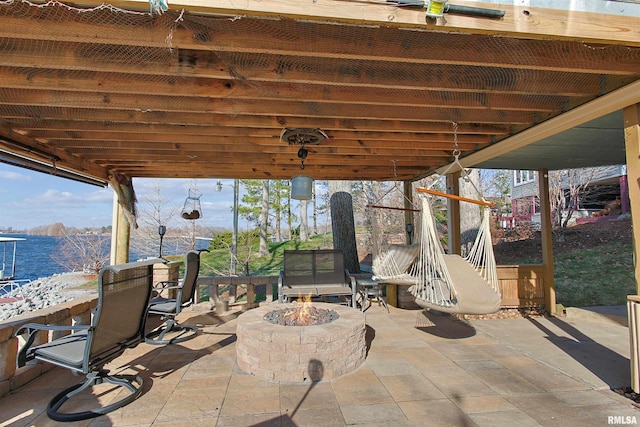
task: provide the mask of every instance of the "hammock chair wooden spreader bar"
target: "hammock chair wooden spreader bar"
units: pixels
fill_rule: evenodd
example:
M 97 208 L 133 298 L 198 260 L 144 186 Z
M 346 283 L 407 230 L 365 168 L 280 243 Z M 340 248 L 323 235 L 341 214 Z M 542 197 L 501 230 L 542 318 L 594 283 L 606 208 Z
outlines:
M 365 207 L 368 208 L 387 209 L 392 210 L 407 211 L 416 212 L 420 212 L 420 210 L 419 209 L 407 208 L 395 207 L 369 204 Z
M 438 191 L 422 187 L 419 187 L 415 189 L 417 192 L 426 193 L 455 200 L 457 200 L 489 207 L 494 207 L 495 205 L 494 203 L 488 202 L 484 200 L 480 200 L 468 198 L 453 194 L 440 192 Z

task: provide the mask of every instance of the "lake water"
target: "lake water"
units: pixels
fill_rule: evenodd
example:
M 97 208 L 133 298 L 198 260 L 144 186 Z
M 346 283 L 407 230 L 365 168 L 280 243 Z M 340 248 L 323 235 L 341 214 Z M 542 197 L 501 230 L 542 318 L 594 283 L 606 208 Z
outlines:
M 0 235 L 1 237 L 22 238 L 27 240 L 17 242 L 16 247 L 16 267 L 15 271 L 16 279 L 27 279 L 32 280 L 57 274 L 66 272 L 69 270 L 56 262 L 52 257 L 53 253 L 60 250 L 61 243 L 64 238 L 48 236 L 36 236 L 12 234 L 10 235 Z M 163 255 L 176 255 L 185 253 L 190 249 L 181 245 L 169 238 L 164 240 L 163 249 Z M 6 254 L 7 264 L 6 268 L 10 269 L 11 260 L 13 248 L 13 244 L 7 244 L 7 250 Z M 131 250 L 130 255 L 130 260 L 132 261 L 149 256 L 155 256 L 158 254 L 139 254 Z M 196 246 L 198 249 L 208 247 L 209 242 L 205 240 L 197 240 Z M 0 264 L 2 261 L 2 245 L 0 243 Z

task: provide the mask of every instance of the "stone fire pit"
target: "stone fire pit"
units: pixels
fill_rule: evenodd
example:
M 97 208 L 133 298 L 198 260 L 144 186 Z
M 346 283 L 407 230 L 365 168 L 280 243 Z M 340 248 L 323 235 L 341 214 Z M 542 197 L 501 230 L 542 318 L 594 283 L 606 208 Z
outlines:
M 264 320 L 264 316 L 272 311 L 290 307 L 295 307 L 297 303 L 283 304 L 275 303 L 249 310 L 238 317 L 236 350 L 237 354 L 237 364 L 242 370 L 259 378 L 269 381 L 300 382 L 332 379 L 351 372 L 361 365 L 366 356 L 365 327 L 365 315 L 356 309 L 335 304 L 313 303 L 314 307 L 336 311 L 340 317 L 328 324 L 305 326 L 287 326 L 277 325 Z

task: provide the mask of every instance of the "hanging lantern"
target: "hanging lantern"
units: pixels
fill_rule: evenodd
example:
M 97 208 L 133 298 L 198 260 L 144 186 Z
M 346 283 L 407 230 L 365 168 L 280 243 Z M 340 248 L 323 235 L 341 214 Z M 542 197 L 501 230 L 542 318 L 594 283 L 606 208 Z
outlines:
M 298 200 L 310 200 L 312 197 L 312 187 L 313 179 L 309 176 L 300 175 L 298 176 L 293 176 L 291 179 L 292 188 L 291 186 L 291 198 Z

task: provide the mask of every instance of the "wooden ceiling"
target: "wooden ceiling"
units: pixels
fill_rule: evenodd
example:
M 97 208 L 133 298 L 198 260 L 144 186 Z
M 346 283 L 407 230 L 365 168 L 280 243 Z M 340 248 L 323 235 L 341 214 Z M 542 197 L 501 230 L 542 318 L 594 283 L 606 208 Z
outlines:
M 455 145 L 465 157 L 640 80 L 640 28 L 638 17 L 458 2 L 470 6 L 505 10 L 504 18 L 497 19 L 451 14 L 437 20 L 426 17 L 423 9 L 379 1 L 315 0 L 220 0 L 171 2 L 166 13 L 150 15 L 146 1 L 114 1 L 115 9 L 91 1 L 41 6 L 18 1 L 0 2 L 0 160 L 19 165 L 25 158 L 106 181 L 109 176 L 280 179 L 302 174 L 319 179 L 414 180 L 451 161 Z M 319 144 L 305 144 L 304 170 L 298 154 L 301 145 L 282 141 L 281 133 L 327 135 Z

